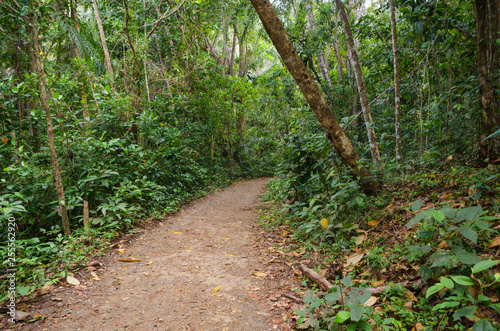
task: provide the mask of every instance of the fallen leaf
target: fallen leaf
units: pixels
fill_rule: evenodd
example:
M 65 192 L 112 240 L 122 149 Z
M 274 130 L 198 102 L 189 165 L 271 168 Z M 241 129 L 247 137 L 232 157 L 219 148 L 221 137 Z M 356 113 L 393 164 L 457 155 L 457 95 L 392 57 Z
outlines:
M 499 236 L 495 238 L 491 241 L 491 242 L 488 247 L 491 248 L 498 246 L 500 246 L 500 236 Z
M 368 224 L 370 226 L 375 226 L 379 224 L 381 222 L 378 220 L 371 220 L 373 221 L 369 221 Z
M 417 323 L 415 326 L 415 330 L 418 331 L 419 331 L 424 329 L 424 327 L 421 323 Z
M 153 263 L 152 261 L 148 261 L 150 262 L 146 262 L 145 265 L 149 265 Z
M 292 253 L 294 257 L 300 257 L 300 254 L 295 251 L 292 252 Z
M 232 257 L 235 255 L 230 254 L 228 254 L 224 256 L 228 257 Z
M 380 298 L 373 296 L 371 296 L 364 304 L 364 306 L 370 307 L 374 305 L 378 300 Z
M 48 282 L 46 283 L 45 283 L 41 290 L 41 295 L 42 295 L 46 294 L 50 292 L 50 289 L 52 285 L 52 284 Z
M 354 253 L 350 255 L 347 259 L 345 266 L 354 265 L 355 265 L 363 258 L 364 254 L 365 253 L 359 252 L 361 253 Z
M 405 297 L 410 300 L 414 302 L 417 302 L 418 300 L 414 294 L 414 293 L 408 290 L 406 290 Z
M 265 277 L 269 276 L 265 273 L 260 271 L 257 271 L 252 274 L 258 277 Z
M 364 234 L 359 236 L 356 239 L 356 245 L 361 245 L 364 241 L 366 237 Z
M 231 238 L 222 238 L 221 241 L 226 241 L 230 239 Z
M 169 232 L 176 234 L 180 234 L 183 232 L 171 231 Z
M 3 137 L 1 141 L 5 144 L 7 144 L 8 140 L 8 138 L 7 137 Z
M 213 289 L 213 293 L 216 293 L 217 292 L 221 289 L 222 285 L 220 285 L 218 286 Z
M 118 251 L 119 253 L 123 253 L 127 250 L 123 249 L 119 249 Z
M 71 276 L 67 276 L 66 279 L 67 282 L 72 285 L 80 285 L 80 284 L 79 280 Z
M 122 301 L 125 301 L 129 299 L 129 297 L 126 297 L 122 298 Z
M 140 259 L 130 258 L 128 259 L 118 259 L 118 261 L 123 262 L 139 262 L 143 260 Z
M 329 224 L 328 220 L 326 218 L 322 218 L 324 219 L 321 219 L 321 225 L 323 229 L 327 229 L 327 228 Z
M 94 280 L 99 281 L 100 279 L 96 273 L 92 271 L 90 272 L 93 277 L 92 280 Z
M 448 246 L 446 242 L 447 241 L 442 240 L 438 246 L 439 249 L 448 248 Z
M 371 284 L 373 287 L 377 287 L 383 285 L 385 282 L 385 280 L 381 280 L 377 281 L 372 281 Z

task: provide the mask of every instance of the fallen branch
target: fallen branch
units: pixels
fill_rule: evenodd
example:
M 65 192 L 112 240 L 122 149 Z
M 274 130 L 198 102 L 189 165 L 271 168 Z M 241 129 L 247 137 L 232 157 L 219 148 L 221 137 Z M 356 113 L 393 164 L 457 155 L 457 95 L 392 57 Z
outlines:
M 329 281 L 322 277 L 317 273 L 313 270 L 302 264 L 301 263 L 300 268 L 305 276 L 315 283 L 319 285 L 320 288 L 326 292 L 333 286 Z M 422 278 L 415 281 L 411 280 L 405 281 L 392 285 L 385 285 L 374 288 L 364 288 L 365 291 L 370 291 L 373 296 L 385 291 L 386 290 L 394 287 L 400 285 L 403 287 L 420 287 L 424 284 Z M 344 290 L 344 294 L 346 294 L 347 290 Z
M 282 293 L 281 296 L 281 297 L 285 297 L 291 300 L 300 304 L 304 304 L 304 301 L 301 299 L 290 294 L 286 293 Z

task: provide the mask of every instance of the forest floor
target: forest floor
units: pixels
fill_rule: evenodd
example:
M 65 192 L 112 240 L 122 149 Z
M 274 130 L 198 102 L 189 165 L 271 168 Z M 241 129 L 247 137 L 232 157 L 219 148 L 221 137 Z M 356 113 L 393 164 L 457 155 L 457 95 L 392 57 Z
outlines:
M 268 179 L 258 179 L 236 183 L 226 189 L 206 197 L 187 207 L 175 215 L 151 223 L 135 235 L 127 235 L 113 245 L 108 254 L 74 275 L 81 285 L 72 285 L 66 282 L 54 286 L 36 299 L 22 303 L 17 308 L 29 312 L 36 322 L 18 322 L 14 327 L 18 330 L 125 330 L 288 330 L 296 323 L 292 316 L 291 306 L 296 305 L 293 301 L 282 296 L 283 292 L 293 294 L 292 289 L 299 286 L 291 265 L 283 261 L 283 254 L 272 247 L 269 236 L 257 226 L 258 210 L 267 206 L 260 202 L 259 194 L 265 189 Z M 8 326 L 5 314 L 0 321 L 0 328 Z

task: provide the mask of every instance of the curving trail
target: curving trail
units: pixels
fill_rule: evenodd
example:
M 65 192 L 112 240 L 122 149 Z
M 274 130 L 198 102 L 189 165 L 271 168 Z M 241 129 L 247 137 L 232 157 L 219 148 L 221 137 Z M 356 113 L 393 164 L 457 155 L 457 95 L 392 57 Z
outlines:
M 61 287 L 51 295 L 51 307 L 44 307 L 44 315 L 51 317 L 31 325 L 38 330 L 253 330 L 273 330 L 268 295 L 276 285 L 277 279 L 271 276 L 259 278 L 253 274 L 266 268 L 260 257 L 255 228 L 257 214 L 254 210 L 259 202 L 259 195 L 267 183 L 267 178 L 236 183 L 225 190 L 204 198 L 168 219 L 134 237 L 130 243 L 122 247 L 126 250 L 121 254 L 116 247 L 112 253 L 102 260 L 105 267 L 96 271 L 100 280 L 93 280 L 89 270 L 75 276 L 82 281 L 82 287 Z M 141 262 L 125 263 L 117 259 L 140 258 Z

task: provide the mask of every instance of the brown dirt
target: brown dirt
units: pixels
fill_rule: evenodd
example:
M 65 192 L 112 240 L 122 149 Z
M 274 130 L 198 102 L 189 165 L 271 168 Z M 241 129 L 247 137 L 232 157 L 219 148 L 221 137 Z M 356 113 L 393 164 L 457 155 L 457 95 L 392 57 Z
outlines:
M 91 270 L 86 270 L 74 276 L 81 281 L 81 286 L 61 285 L 27 306 L 24 310 L 45 318 L 32 323 L 18 323 L 15 329 L 28 330 L 236 330 L 289 330 L 293 320 L 290 316 L 290 301 L 279 297 L 282 292 L 289 292 L 296 284 L 293 278 L 293 270 L 281 261 L 279 254 L 275 254 L 256 222 L 259 205 L 259 195 L 267 183 L 267 178 L 236 183 L 225 190 L 204 198 L 172 217 L 167 218 L 112 250 L 106 257 L 99 259 L 104 266 L 95 270 L 100 280 L 92 279 Z M 117 259 L 139 258 L 143 261 L 127 263 Z M 254 275 L 257 270 L 268 275 L 263 277 Z

